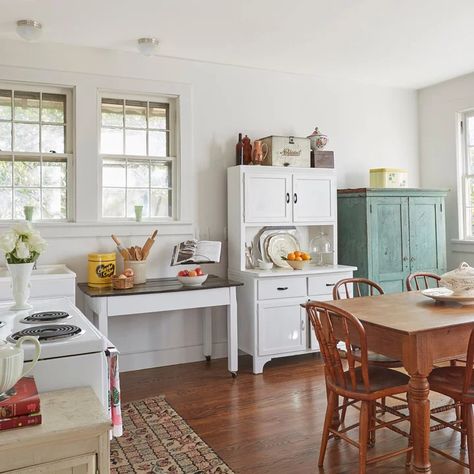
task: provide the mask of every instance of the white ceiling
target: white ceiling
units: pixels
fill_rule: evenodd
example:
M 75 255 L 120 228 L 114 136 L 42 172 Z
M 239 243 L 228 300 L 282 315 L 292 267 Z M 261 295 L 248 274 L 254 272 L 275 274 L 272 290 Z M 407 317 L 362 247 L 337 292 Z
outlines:
M 159 55 L 293 72 L 342 77 L 379 84 L 417 88 L 474 71 L 474 55 L 471 48 L 474 43 L 474 0 L 139 0 L 0 0 L 0 38 L 16 38 L 15 23 L 18 19 L 37 19 L 45 25 L 41 41 L 124 50 L 136 50 L 135 41 L 138 37 L 155 36 L 161 41 Z

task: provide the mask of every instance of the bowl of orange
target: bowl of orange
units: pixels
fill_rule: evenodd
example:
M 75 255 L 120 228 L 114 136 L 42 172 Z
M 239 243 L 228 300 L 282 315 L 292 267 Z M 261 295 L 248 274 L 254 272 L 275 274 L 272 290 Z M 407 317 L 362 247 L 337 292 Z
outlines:
M 311 260 L 311 256 L 307 252 L 299 251 L 295 251 L 287 254 L 286 256 L 282 257 L 294 270 L 302 270 L 309 264 Z

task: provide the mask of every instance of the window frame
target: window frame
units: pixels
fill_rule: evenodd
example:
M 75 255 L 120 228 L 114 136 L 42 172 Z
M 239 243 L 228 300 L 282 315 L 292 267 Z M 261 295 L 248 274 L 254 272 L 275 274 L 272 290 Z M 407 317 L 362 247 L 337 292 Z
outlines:
M 13 150 L 13 141 L 11 151 L 0 151 L 0 156 L 11 156 L 13 162 L 15 157 L 39 157 L 42 164 L 43 157 L 65 158 L 67 167 L 66 182 L 66 217 L 63 219 L 35 219 L 35 223 L 63 223 L 74 222 L 75 217 L 74 213 L 75 209 L 75 179 L 76 173 L 74 132 L 75 126 L 74 93 L 74 88 L 66 86 L 52 85 L 47 83 L 11 81 L 5 80 L 0 80 L 0 89 L 25 92 L 35 92 L 45 94 L 60 94 L 65 95 L 65 114 L 64 121 L 65 133 L 64 137 L 65 141 L 64 153 L 56 153 L 42 152 L 41 149 L 37 152 L 19 152 Z M 23 220 L 22 218 L 0 219 L 0 225 L 6 225 Z M 13 107 L 11 124 L 15 123 Z M 14 194 L 12 197 L 12 204 L 14 207 Z M 42 182 L 38 190 L 43 188 Z M 41 115 L 40 117 L 40 129 L 41 127 Z M 12 184 L 12 190 L 16 187 Z
M 180 123 L 178 114 L 179 106 L 179 96 L 170 94 L 152 93 L 141 93 L 103 89 L 99 89 L 97 97 L 97 129 L 98 183 L 98 216 L 99 222 L 115 222 L 120 223 L 135 222 L 135 217 L 104 217 L 103 212 L 103 159 L 122 160 L 126 163 L 130 161 L 153 161 L 167 163 L 171 163 L 171 216 L 155 217 L 144 217 L 142 223 L 170 223 L 179 221 L 180 217 L 179 212 L 180 186 L 179 173 L 181 161 L 179 141 L 180 133 Z M 168 126 L 167 131 L 169 139 L 168 150 L 168 156 L 164 157 L 145 155 L 134 155 L 101 153 L 102 109 L 102 99 L 114 99 L 124 101 L 140 101 L 150 103 L 168 103 Z M 126 127 L 124 122 L 122 129 L 133 129 L 133 127 Z M 149 131 L 148 124 L 145 130 Z M 148 133 L 147 135 L 147 146 L 148 144 Z M 124 204 L 126 210 L 127 202 Z M 151 189 L 150 186 L 144 189 Z

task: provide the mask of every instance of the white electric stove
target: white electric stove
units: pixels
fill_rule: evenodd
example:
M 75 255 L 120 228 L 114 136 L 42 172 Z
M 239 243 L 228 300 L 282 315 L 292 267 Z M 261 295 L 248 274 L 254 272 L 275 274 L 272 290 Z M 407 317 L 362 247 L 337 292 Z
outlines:
M 12 302 L 0 303 L 0 338 L 10 342 L 14 342 L 24 335 L 31 335 L 39 338 L 41 346 L 41 352 L 40 359 L 33 371 L 38 390 L 42 392 L 52 390 L 85 386 L 91 386 L 103 404 L 107 409 L 108 373 L 106 351 L 110 349 L 110 344 L 104 337 L 68 298 L 49 298 L 30 301 L 34 308 L 24 311 L 9 311 Z M 23 345 L 25 353 L 25 361 L 32 361 L 34 350 L 32 343 L 25 342 Z

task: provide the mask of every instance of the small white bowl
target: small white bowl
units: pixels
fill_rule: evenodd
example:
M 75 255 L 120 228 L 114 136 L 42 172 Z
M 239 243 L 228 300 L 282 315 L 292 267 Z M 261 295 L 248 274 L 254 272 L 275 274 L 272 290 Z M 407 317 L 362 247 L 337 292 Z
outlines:
M 205 275 L 194 276 L 196 277 L 186 276 L 177 276 L 177 278 L 183 285 L 184 286 L 199 286 L 203 284 L 206 280 L 208 276 L 208 274 L 203 274 Z
M 266 262 L 262 260 L 259 259 L 258 262 L 258 268 L 262 270 L 269 270 L 273 268 L 273 262 Z

